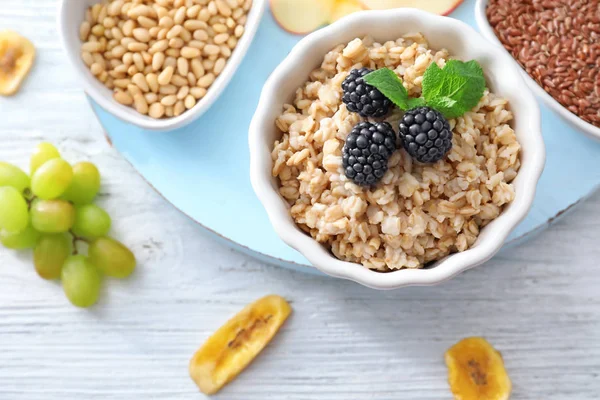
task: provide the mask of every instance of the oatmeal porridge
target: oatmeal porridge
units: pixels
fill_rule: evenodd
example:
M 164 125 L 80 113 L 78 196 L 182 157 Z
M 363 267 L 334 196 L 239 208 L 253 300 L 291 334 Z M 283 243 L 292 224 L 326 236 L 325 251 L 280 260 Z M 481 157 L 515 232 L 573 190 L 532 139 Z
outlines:
M 433 62 L 442 69 L 452 56 L 445 50 L 430 49 L 427 40 L 420 34 L 409 34 L 397 40 L 381 44 L 368 37 L 337 46 L 325 55 L 322 65 L 311 73 L 307 82 L 296 91 L 293 103 L 284 105 L 282 114 L 275 121 L 282 135 L 274 144 L 272 153 L 273 175 L 278 179 L 280 195 L 289 203 L 291 216 L 299 227 L 329 249 L 339 259 L 360 264 L 372 270 L 386 271 L 408 268 L 420 268 L 451 253 L 465 251 L 476 241 L 481 228 L 499 216 L 505 206 L 515 198 L 512 182 L 520 167 L 520 146 L 510 123 L 513 117 L 506 100 L 485 89 L 477 105 L 459 117 L 444 120 L 451 133 L 451 147 L 441 160 L 431 163 L 418 163 L 401 145 L 386 158 L 387 166 L 376 184 L 361 186 L 347 176 L 343 152 L 347 138 L 362 121 L 381 126 L 384 121 L 397 133 L 405 112 L 394 106 L 386 116 L 364 117 L 348 109 L 341 85 L 349 75 L 362 68 L 373 70 L 388 68 L 396 73 L 409 95 L 418 98 L 421 94 L 424 73 Z

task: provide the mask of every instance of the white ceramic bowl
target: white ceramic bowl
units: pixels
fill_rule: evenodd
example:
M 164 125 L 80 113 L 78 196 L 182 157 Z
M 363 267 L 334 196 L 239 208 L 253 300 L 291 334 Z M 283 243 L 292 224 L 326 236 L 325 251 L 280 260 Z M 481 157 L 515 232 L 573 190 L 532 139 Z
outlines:
M 519 68 L 526 83 L 534 93 L 538 97 L 550 108 L 564 119 L 568 123 L 591 138 L 600 139 L 600 128 L 593 125 L 585 121 L 574 114 L 562 105 L 543 89 L 518 63 L 504 48 L 502 44 L 495 34 L 486 16 L 486 8 L 489 0 L 477 0 L 475 8 L 475 15 L 477 24 L 483 36 L 492 43 L 498 46 L 511 57 L 515 65 Z
M 318 269 L 332 276 L 352 280 L 375 289 L 390 289 L 413 285 L 434 285 L 446 280 L 489 259 L 500 249 L 508 235 L 527 214 L 534 198 L 537 183 L 544 167 L 545 149 L 541 133 L 539 107 L 533 95 L 525 87 L 521 74 L 510 56 L 496 46 L 492 46 L 472 28 L 460 21 L 411 9 L 360 12 L 345 18 L 304 38 L 272 74 L 263 89 L 259 104 L 250 127 L 249 140 L 251 159 L 251 179 L 255 192 L 265 208 L 276 232 L 286 243 L 300 252 Z M 407 33 L 421 31 L 427 38 L 433 48 L 447 48 L 453 56 L 466 60 L 475 59 L 482 65 L 489 85 L 496 93 L 509 99 L 515 118 L 513 126 L 522 147 L 522 166 L 515 181 L 516 197 L 497 219 L 484 228 L 474 246 L 467 251 L 451 255 L 439 261 L 432 268 L 417 270 L 402 270 L 386 273 L 371 271 L 358 264 L 339 260 L 327 249 L 298 228 L 289 214 L 289 207 L 278 192 L 278 184 L 271 174 L 272 164 L 270 155 L 274 141 L 279 135 L 274 123 L 276 117 L 281 113 L 283 104 L 292 100 L 296 89 L 305 82 L 310 72 L 320 64 L 326 52 L 337 45 L 368 34 L 380 41 L 395 39 Z
M 253 0 L 253 5 L 249 12 L 244 34 L 239 41 L 224 69 L 203 98 L 192 108 L 179 116 L 157 120 L 144 115 L 140 114 L 132 108 L 120 104 L 112 98 L 112 90 L 107 88 L 91 74 L 88 68 L 83 62 L 80 55 L 81 42 L 79 38 L 79 28 L 88 7 L 101 1 L 99 0 L 61 0 L 58 18 L 59 28 L 64 48 L 75 71 L 80 77 L 87 94 L 103 108 L 122 120 L 148 130 L 161 131 L 167 131 L 179 128 L 187 125 L 203 115 L 218 98 L 232 78 L 243 59 L 254 37 L 265 9 L 267 0 Z

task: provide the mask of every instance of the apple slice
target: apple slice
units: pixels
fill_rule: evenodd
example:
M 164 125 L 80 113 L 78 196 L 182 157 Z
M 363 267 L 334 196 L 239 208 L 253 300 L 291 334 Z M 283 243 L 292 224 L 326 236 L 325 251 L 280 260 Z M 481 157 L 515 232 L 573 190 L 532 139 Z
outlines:
M 291 33 L 300 34 L 306 34 L 328 23 L 332 14 L 336 1 L 334 0 L 270 0 L 271 11 L 278 24 L 285 30 Z
M 407 7 L 416 8 L 436 14 L 441 15 L 448 15 L 458 7 L 464 0 L 359 0 L 369 9 L 380 10 Z
M 366 10 L 364 6 L 359 0 L 337 0 L 334 6 L 333 11 L 329 20 L 330 23 L 332 23 L 343 17 L 358 11 Z

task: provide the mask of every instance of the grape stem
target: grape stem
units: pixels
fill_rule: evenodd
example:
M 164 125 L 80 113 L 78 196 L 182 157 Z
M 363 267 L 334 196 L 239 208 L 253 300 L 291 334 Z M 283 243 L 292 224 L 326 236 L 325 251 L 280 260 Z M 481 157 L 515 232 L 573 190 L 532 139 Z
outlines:
M 79 252 L 77 246 L 77 242 L 84 242 L 89 244 L 89 241 L 86 239 L 82 237 L 78 236 L 71 230 L 68 232 L 71 234 L 72 238 L 72 245 L 73 249 L 72 254 L 74 255 L 78 255 Z
M 28 206 L 28 210 L 30 210 L 33 202 L 37 199 L 37 196 L 33 195 L 31 195 L 26 192 L 24 197 L 26 202 Z M 28 190 L 27 188 L 26 191 Z

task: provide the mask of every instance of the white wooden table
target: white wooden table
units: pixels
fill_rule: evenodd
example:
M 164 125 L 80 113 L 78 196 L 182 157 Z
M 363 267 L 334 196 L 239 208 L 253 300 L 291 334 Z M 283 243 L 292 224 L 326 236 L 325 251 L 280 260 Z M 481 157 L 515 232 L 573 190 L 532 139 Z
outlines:
M 87 311 L 69 305 L 59 284 L 39 280 L 31 265 L 31 254 L 0 250 L 0 400 L 185 399 L 202 398 L 187 375 L 188 359 L 205 338 L 245 304 L 268 293 L 278 293 L 291 300 L 295 313 L 283 330 L 254 364 L 215 398 L 232 400 L 305 399 L 325 400 L 376 399 L 450 399 L 443 356 L 445 349 L 464 336 L 484 335 L 502 352 L 515 387 L 513 399 L 575 400 L 600 399 L 600 195 L 595 196 L 536 239 L 436 288 L 408 288 L 392 292 L 375 292 L 352 283 L 294 272 L 265 265 L 216 243 L 161 198 L 106 142 L 60 47 L 55 24 L 56 0 L 0 0 L 0 28 L 12 28 L 32 39 L 38 49 L 38 62 L 19 96 L 9 99 L 0 98 L 0 159 L 25 166 L 33 145 L 43 140 L 54 142 L 68 160 L 88 159 L 97 164 L 104 176 L 101 203 L 113 215 L 115 235 L 133 248 L 139 260 L 138 272 L 128 281 L 107 281 L 99 306 Z

